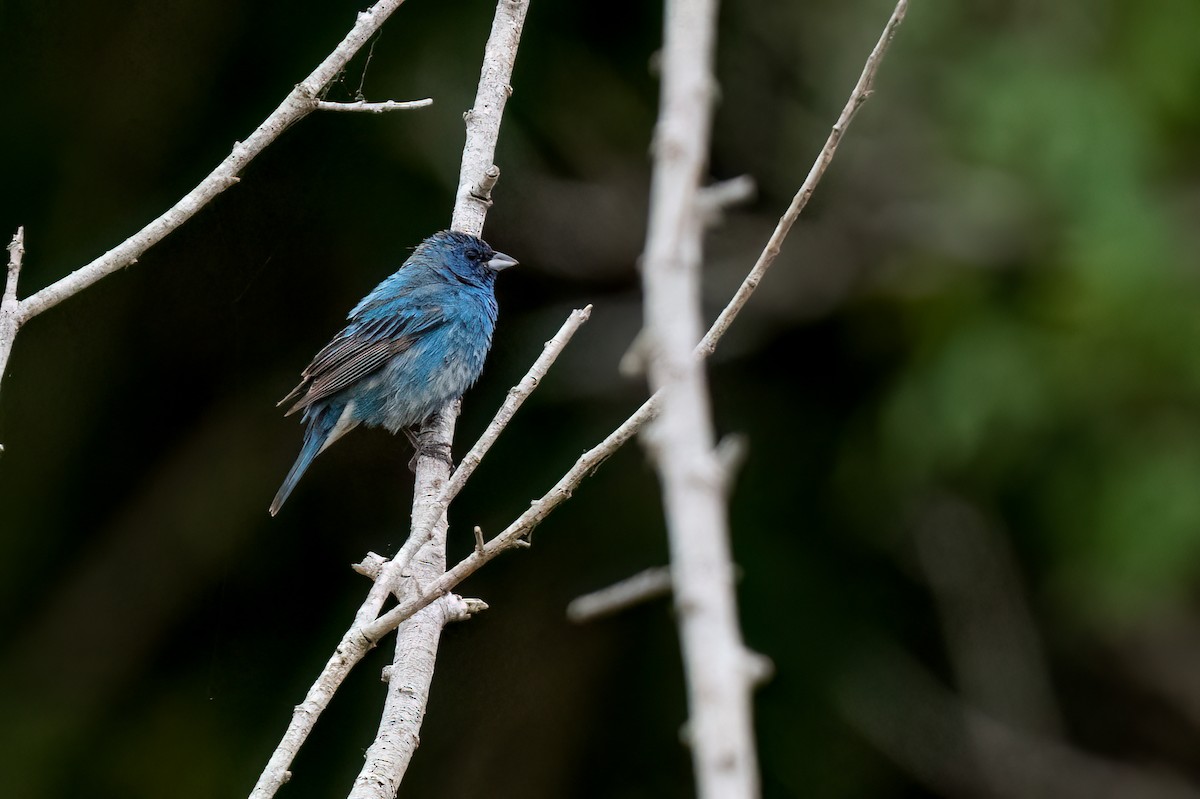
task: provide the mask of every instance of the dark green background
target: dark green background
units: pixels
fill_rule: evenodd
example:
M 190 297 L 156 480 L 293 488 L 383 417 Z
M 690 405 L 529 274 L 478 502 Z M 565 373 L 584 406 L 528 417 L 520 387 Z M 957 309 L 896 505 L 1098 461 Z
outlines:
M 1200 267 L 1200 4 L 1194 0 L 1011 2 L 916 1 L 861 115 L 780 259 L 711 364 L 717 428 L 750 441 L 731 507 L 745 638 L 776 665 L 755 706 L 766 797 L 1070 796 L 1103 760 L 1200 783 Z M 450 217 L 462 138 L 492 11 L 489 3 L 410 1 L 385 26 L 362 86 L 369 100 L 435 97 L 433 108 L 389 116 L 316 115 L 287 132 L 224 195 L 134 265 L 34 320 L 19 335 L 0 398 L 0 793 L 12 797 L 243 797 L 368 587 L 346 564 L 400 546 L 411 490 L 407 444 L 377 431 L 356 433 L 321 457 L 276 520 L 265 509 L 298 449 L 302 430 L 273 406 L 359 298 Z M 452 556 L 469 552 L 471 525 L 496 532 L 643 400 L 645 386 L 615 369 L 640 323 L 638 280 L 657 86 L 650 64 L 662 31 L 656 3 L 532 2 L 496 160 L 503 170 L 485 235 L 523 264 L 500 280 L 501 323 L 487 371 L 465 400 L 457 451 L 462 452 L 571 308 L 593 303 L 595 313 L 452 510 Z M 306 75 L 352 24 L 356 3 L 205 0 L 112 3 L 9 1 L 0 6 L 0 72 L 7 76 L 0 140 L 0 234 L 27 228 L 26 295 L 114 247 L 190 189 Z M 633 445 L 606 463 L 536 534 L 533 549 L 497 560 L 461 588 L 493 609 L 446 632 L 422 742 L 401 794 L 416 797 L 680 797 L 692 795 L 678 644 L 665 601 L 581 628 L 563 620 L 568 600 L 667 558 L 653 472 Z M 708 236 L 705 312 L 713 316 L 753 261 L 822 143 L 892 7 L 876 0 L 744 0 L 722 8 L 713 177 L 755 176 L 761 194 Z M 344 795 L 376 728 L 388 645 L 360 666 L 318 726 L 281 797 Z M 1054 766 L 1060 786 L 1012 786 L 1039 769 L 1028 755 L 997 776 L 963 725 L 965 705 L 999 720 L 1033 754 L 1053 756 L 1052 737 L 1094 757 Z M 360 55 L 329 99 L 351 100 L 365 69 Z

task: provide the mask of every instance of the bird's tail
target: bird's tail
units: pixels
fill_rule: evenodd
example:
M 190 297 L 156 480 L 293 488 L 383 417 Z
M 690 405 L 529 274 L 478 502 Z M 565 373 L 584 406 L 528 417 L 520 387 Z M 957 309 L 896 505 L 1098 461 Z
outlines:
M 315 458 L 323 449 L 337 424 L 341 409 L 333 412 L 328 408 L 321 408 L 309 418 L 301 451 L 282 484 L 269 509 L 270 515 L 275 516 Z

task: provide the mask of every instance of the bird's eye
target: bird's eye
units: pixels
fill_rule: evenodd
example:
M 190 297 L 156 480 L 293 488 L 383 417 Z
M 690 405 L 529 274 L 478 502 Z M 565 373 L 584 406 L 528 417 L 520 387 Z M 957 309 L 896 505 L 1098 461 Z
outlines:
M 478 250 L 473 248 L 466 250 L 465 254 L 466 258 L 472 261 L 476 261 L 479 260 L 481 254 Z

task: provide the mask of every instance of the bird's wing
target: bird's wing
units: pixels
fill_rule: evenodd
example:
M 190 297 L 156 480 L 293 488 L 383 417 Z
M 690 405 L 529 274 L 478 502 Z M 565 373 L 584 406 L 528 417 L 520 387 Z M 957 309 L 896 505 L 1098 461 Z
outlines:
M 396 314 L 362 323 L 353 324 L 344 329 L 316 355 L 310 365 L 303 370 L 301 383 L 279 403 L 280 405 L 296 400 L 285 415 L 290 415 L 335 394 L 382 367 L 394 356 L 408 349 L 419 336 L 443 324 L 446 318 L 439 308 L 426 306 L 404 314 Z

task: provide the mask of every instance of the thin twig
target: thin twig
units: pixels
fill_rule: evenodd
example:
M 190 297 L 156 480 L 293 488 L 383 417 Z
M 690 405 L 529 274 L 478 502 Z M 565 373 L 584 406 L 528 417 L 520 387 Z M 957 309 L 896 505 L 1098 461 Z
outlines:
M 726 210 L 753 200 L 757 192 L 757 183 L 750 175 L 742 175 L 734 178 L 713 183 L 702 188 L 697 199 L 698 210 L 706 226 L 711 226 L 722 223 Z
M 574 310 L 555 335 L 545 343 L 542 353 L 518 384 L 510 389 L 503 404 L 469 452 L 465 455 L 420 525 L 414 525 L 414 532 L 394 560 L 389 574 L 403 574 L 416 551 L 427 541 L 437 520 L 462 489 L 482 460 L 524 402 L 535 389 L 581 325 L 589 319 L 592 307 L 589 303 L 585 308 Z M 384 579 L 384 591 L 377 591 L 372 603 L 373 609 L 369 618 L 359 620 L 370 621 L 374 619 L 387 596 L 389 579 Z
M 420 100 L 408 101 L 391 101 L 373 102 L 361 101 L 347 102 L 335 102 L 320 100 L 315 101 L 315 109 L 320 111 L 343 112 L 382 113 L 394 111 L 409 110 L 423 108 L 433 104 L 433 98 L 425 98 Z
M 671 571 L 666 567 L 651 567 L 604 588 L 578 597 L 570 602 L 566 609 L 567 618 L 574 623 L 587 623 L 603 617 L 615 614 L 632 607 L 671 594 Z
M 807 204 L 833 158 L 842 137 L 856 114 L 872 93 L 875 77 L 884 56 L 907 11 L 908 0 L 899 0 L 880 38 L 866 61 L 857 83 L 806 178 L 787 210 L 781 218 L 754 266 L 748 274 L 730 302 L 721 313 L 698 347 L 704 356 L 710 355 L 777 257 L 784 241 L 796 220 Z
M 559 505 L 570 497 L 574 489 L 612 454 L 635 435 L 642 426 L 652 418 L 657 406 L 653 397 L 645 403 L 630 417 L 599 444 L 583 454 L 563 477 L 542 497 L 532 502 L 530 507 L 500 533 L 485 543 L 482 551 L 472 553 L 436 580 L 423 586 L 423 591 L 418 597 L 407 599 L 371 623 L 360 628 L 361 634 L 370 641 L 377 641 L 413 614 L 453 588 L 488 562 L 507 550 L 521 547 L 523 537 L 529 534 Z
M 317 99 L 326 85 L 335 79 L 349 61 L 405 0 L 380 0 L 375 5 L 357 15 L 355 24 L 338 46 L 302 81 L 288 94 L 280 105 L 242 142 L 236 143 L 231 151 L 211 173 L 169 209 L 141 230 L 95 260 L 30 296 L 21 303 L 21 322 L 27 321 L 110 274 L 135 262 L 140 255 L 183 224 L 215 197 L 238 182 L 238 173 L 287 129 L 317 108 Z

